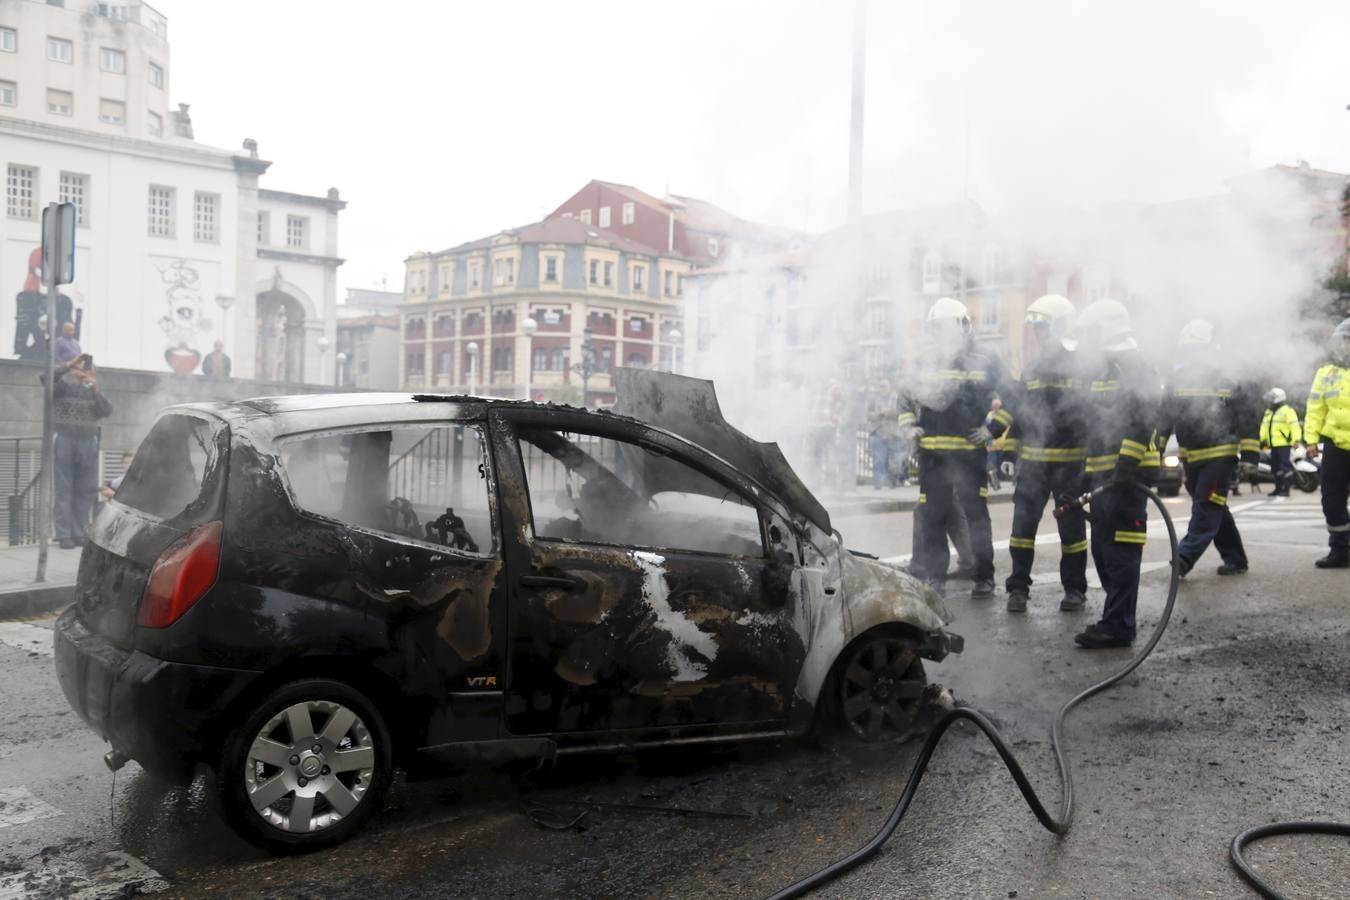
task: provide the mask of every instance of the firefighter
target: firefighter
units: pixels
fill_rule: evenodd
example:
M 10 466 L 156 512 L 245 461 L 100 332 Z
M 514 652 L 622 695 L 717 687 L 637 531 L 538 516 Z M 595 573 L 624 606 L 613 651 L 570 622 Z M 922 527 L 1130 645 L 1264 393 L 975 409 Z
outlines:
M 1262 449 L 1269 448 L 1271 460 L 1271 468 L 1275 483 L 1275 490 L 1271 496 L 1289 498 L 1293 479 L 1293 470 L 1291 458 L 1292 448 L 1302 441 L 1302 431 L 1297 413 L 1287 402 L 1286 392 L 1281 387 L 1272 387 L 1264 397 L 1267 406 L 1260 425 L 1259 440 Z
M 994 561 L 991 524 L 987 505 L 986 444 L 1007 428 L 1012 416 L 1001 409 L 986 423 L 986 413 L 1003 383 L 1003 370 L 997 359 L 975 351 L 966 305 L 949 297 L 937 300 L 926 317 L 919 371 L 902 405 L 898 423 L 911 439 L 918 438 L 920 494 L 915 520 L 916 548 L 914 568 L 932 587 L 943 590 L 949 561 L 947 530 L 959 507 L 967 516 L 974 567 L 973 599 L 990 598 L 994 592 Z
M 1082 381 L 1075 369 L 1075 355 L 1063 344 L 1076 310 L 1067 298 L 1047 294 L 1028 306 L 1025 321 L 1036 338 L 1039 353 L 1026 366 L 1012 396 L 1013 422 L 1004 449 L 1005 456 L 1018 458 L 1010 548 L 1013 570 L 1006 582 L 1008 612 L 1025 612 L 1028 602 L 1036 534 L 1048 498 L 1053 498 L 1057 506 L 1068 504 L 1080 491 L 1086 452 Z M 1057 521 L 1061 545 L 1060 580 L 1065 591 L 1059 607 L 1065 611 L 1082 610 L 1086 601 L 1086 565 L 1088 545 L 1085 515 L 1080 507 L 1073 507 Z
M 1318 369 L 1309 393 L 1303 429 L 1308 455 L 1315 459 L 1319 454 L 1318 443 L 1322 442 L 1321 487 L 1322 506 L 1329 534 L 1330 553 L 1314 563 L 1319 568 L 1350 568 L 1350 511 L 1346 508 L 1350 493 L 1350 318 L 1346 318 L 1334 329 L 1331 339 L 1330 362 Z
M 1249 564 L 1237 525 L 1227 505 L 1230 489 L 1240 468 L 1243 476 L 1255 471 L 1258 445 L 1255 435 L 1259 429 L 1249 398 L 1233 379 L 1222 372 L 1213 323 L 1199 318 L 1187 323 L 1180 332 L 1178 343 L 1179 358 L 1164 395 L 1159 443 L 1174 433 L 1185 468 L 1185 485 L 1193 501 L 1187 531 L 1178 548 L 1181 577 L 1185 577 L 1212 542 L 1222 558 L 1217 574 L 1225 576 L 1245 574 Z
M 1154 437 L 1160 397 L 1158 377 L 1139 352 L 1128 311 L 1117 301 L 1105 299 L 1090 304 L 1073 323 L 1074 343 L 1085 367 L 1094 360 L 1097 369 L 1087 387 L 1088 426 L 1086 433 L 1085 488 L 1106 487 L 1090 504 L 1090 547 L 1097 572 L 1106 595 L 1101 619 L 1074 637 L 1077 645 L 1090 649 L 1129 646 L 1136 636 L 1135 614 L 1147 520 L 1147 496 L 1136 484 L 1155 481 L 1160 458 Z

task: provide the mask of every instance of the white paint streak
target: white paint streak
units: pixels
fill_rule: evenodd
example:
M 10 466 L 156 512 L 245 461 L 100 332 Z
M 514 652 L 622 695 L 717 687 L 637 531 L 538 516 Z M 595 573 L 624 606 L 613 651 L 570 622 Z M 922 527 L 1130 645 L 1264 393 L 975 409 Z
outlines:
M 661 555 L 644 552 L 634 552 L 634 558 L 643 571 L 643 600 L 656 617 L 656 624 L 670 636 L 666 657 L 674 672 L 674 682 L 699 681 L 707 676 L 707 663 L 715 660 L 718 648 L 712 635 L 702 631 L 681 612 L 674 610 L 669 603 L 669 588 L 665 578 L 664 559 Z
M 61 814 L 59 810 L 32 794 L 26 786 L 0 787 L 0 829 L 42 819 L 51 818 Z
M 25 651 L 38 653 L 50 657 L 54 655 L 52 630 L 25 622 L 0 622 L 0 643 Z

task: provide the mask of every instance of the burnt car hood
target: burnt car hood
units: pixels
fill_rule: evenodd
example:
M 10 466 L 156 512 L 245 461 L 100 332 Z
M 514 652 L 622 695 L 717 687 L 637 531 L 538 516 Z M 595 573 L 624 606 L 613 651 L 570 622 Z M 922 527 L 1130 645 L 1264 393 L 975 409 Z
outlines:
M 680 436 L 715 454 L 759 481 L 827 534 L 832 532 L 829 514 L 793 471 L 776 443 L 755 441 L 724 419 L 712 381 L 650 370 L 617 368 L 615 412 L 642 421 Z

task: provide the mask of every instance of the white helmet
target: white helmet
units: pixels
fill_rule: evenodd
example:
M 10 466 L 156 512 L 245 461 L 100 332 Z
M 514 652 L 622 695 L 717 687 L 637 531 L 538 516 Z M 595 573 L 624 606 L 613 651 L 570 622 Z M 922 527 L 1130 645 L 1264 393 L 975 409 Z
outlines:
M 1065 328 L 1076 314 L 1076 309 L 1071 301 L 1061 295 L 1048 294 L 1039 298 L 1028 305 L 1024 321 L 1029 324 L 1048 323 Z
M 1204 319 L 1193 319 L 1184 326 L 1180 333 L 1178 343 L 1180 347 L 1208 347 L 1214 345 L 1215 327 L 1212 322 Z
M 1265 399 L 1269 406 L 1273 407 L 1277 407 L 1285 403 L 1287 399 L 1286 391 L 1279 387 L 1273 387 L 1265 394 Z
M 1071 343 L 1086 342 L 1098 349 L 1108 352 L 1118 352 L 1137 348 L 1129 312 L 1120 302 L 1109 299 L 1102 299 L 1091 304 L 1076 318 L 1071 330 L 1075 340 Z
M 948 297 L 944 297 L 937 300 L 929 310 L 926 317 L 927 323 L 954 322 L 958 323 L 963 331 L 970 329 L 970 322 L 968 310 L 965 304 L 955 299 Z

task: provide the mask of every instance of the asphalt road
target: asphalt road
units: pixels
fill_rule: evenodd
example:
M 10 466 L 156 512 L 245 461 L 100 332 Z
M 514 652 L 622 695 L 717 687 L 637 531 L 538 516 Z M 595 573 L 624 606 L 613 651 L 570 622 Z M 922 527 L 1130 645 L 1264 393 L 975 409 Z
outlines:
M 544 775 L 477 771 L 402 785 L 373 825 L 343 847 L 302 857 L 272 858 L 238 839 L 223 825 L 206 775 L 188 788 L 165 788 L 130 764 L 114 779 L 100 764 L 104 746 L 68 711 L 57 687 L 50 659 L 50 620 L 0 623 L 0 897 L 122 897 L 137 890 L 162 890 L 165 897 L 759 897 L 841 855 L 876 830 L 902 787 L 917 745 L 860 748 L 838 741 L 570 763 Z M 1241 897 L 1247 894 L 1226 863 L 1231 835 L 1249 825 L 1281 818 L 1350 819 L 1350 751 L 1344 730 L 1350 705 L 1350 572 L 1313 569 L 1326 541 L 1314 495 L 1279 504 L 1246 495 L 1231 501 L 1246 539 L 1253 570 L 1244 577 L 1219 578 L 1212 550 L 1183 584 L 1175 619 L 1154 657 L 1117 689 L 1076 712 L 1067 729 L 1080 807 L 1073 832 L 1060 840 L 1040 830 L 984 737 L 958 725 L 940 748 L 909 816 L 881 856 L 820 893 L 824 897 L 1026 898 Z M 1089 614 L 1059 613 L 1053 526 L 1046 519 L 1030 613 L 1010 618 L 996 600 L 972 603 L 966 582 L 951 582 L 952 629 L 967 636 L 967 652 L 930 669 L 929 675 L 995 718 L 1050 806 L 1059 798 L 1048 741 L 1049 720 L 1063 699 L 1125 659 L 1127 653 L 1077 651 L 1070 638 L 1100 607 L 1100 590 L 1091 591 Z M 1253 858 L 1294 897 L 1350 897 L 1350 846 L 1334 839 L 1281 839 L 1254 850 Z M 850 545 L 888 558 L 908 553 L 910 516 L 895 514 L 837 521 Z M 1148 542 L 1140 628 L 1150 628 L 1163 597 L 1166 546 L 1158 531 Z M 560 822 L 576 815 L 571 800 L 633 806 L 593 808 L 573 829 L 547 831 L 526 815 L 531 806 Z M 995 537 L 1006 538 L 1012 506 L 994 504 Z M 1177 500 L 1169 508 L 1184 519 L 1188 504 Z M 999 578 L 1008 571 L 1007 551 L 1000 550 Z

